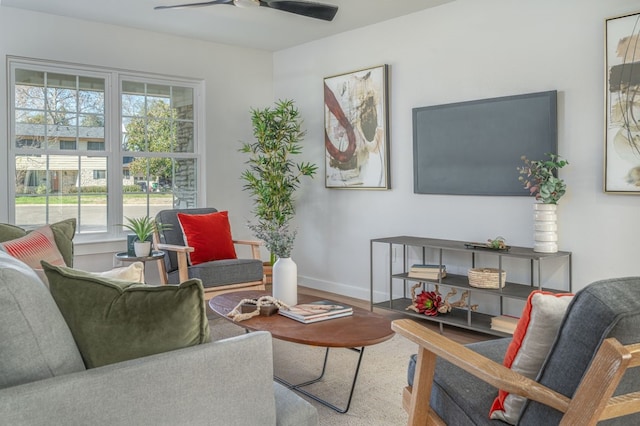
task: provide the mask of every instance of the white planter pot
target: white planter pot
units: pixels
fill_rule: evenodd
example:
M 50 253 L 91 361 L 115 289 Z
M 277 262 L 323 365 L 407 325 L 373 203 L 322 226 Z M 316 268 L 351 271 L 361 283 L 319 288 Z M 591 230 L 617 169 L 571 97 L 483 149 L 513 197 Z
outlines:
M 272 294 L 274 298 L 281 301 L 290 306 L 297 305 L 297 266 L 295 262 L 290 258 L 279 258 L 273 266 L 272 273 Z
M 557 239 L 558 241 L 557 228 L 557 205 L 553 204 L 547 204 L 537 203 L 533 205 L 534 209 L 534 251 L 542 253 L 556 253 L 558 250 Z
M 146 257 L 150 255 L 151 253 L 151 242 L 149 241 L 138 241 L 134 242 L 134 247 L 135 255 L 138 257 Z

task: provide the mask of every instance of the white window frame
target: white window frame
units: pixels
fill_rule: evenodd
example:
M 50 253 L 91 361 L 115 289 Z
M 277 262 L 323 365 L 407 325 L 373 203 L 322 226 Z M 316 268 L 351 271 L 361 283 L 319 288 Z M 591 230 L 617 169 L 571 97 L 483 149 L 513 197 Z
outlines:
M 206 171 L 203 159 L 205 155 L 205 124 L 204 81 L 200 79 L 168 76 L 158 74 L 36 59 L 7 56 L 8 85 L 8 103 L 7 107 L 9 133 L 8 144 L 8 218 L 10 223 L 15 223 L 15 196 L 16 156 L 26 152 L 15 147 L 16 132 L 15 119 L 15 69 L 25 69 L 101 78 L 105 79 L 105 109 L 104 113 L 105 127 L 105 151 L 74 150 L 72 154 L 67 150 L 57 150 L 47 149 L 46 153 L 55 155 L 82 155 L 95 156 L 99 151 L 107 160 L 108 203 L 107 216 L 107 230 L 88 233 L 77 233 L 75 242 L 96 242 L 124 239 L 125 231 L 116 224 L 122 223 L 123 209 L 122 202 L 122 157 L 128 156 L 121 146 L 122 135 L 120 127 L 121 119 L 121 84 L 123 80 L 165 85 L 188 87 L 193 89 L 194 115 L 194 153 L 170 153 L 172 158 L 195 158 L 198 176 L 196 192 L 197 196 L 197 207 L 206 206 Z M 136 153 L 136 156 L 145 156 L 144 153 Z

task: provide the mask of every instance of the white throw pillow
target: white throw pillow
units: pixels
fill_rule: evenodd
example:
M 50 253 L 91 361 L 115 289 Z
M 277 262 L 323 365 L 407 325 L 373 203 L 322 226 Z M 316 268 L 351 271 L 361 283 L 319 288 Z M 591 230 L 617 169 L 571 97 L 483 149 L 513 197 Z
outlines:
M 573 295 L 568 293 L 553 293 L 537 290 L 530 294 L 504 359 L 503 365 L 520 374 L 531 379 L 535 379 L 551 348 Z M 490 418 L 501 420 L 513 425 L 517 424 L 522 406 L 527 399 L 523 397 L 500 390 L 490 410 Z
M 103 272 L 92 272 L 92 274 L 100 277 L 117 279 L 127 281 L 129 282 L 144 283 L 144 266 L 143 262 L 132 262 L 129 266 L 116 268 Z

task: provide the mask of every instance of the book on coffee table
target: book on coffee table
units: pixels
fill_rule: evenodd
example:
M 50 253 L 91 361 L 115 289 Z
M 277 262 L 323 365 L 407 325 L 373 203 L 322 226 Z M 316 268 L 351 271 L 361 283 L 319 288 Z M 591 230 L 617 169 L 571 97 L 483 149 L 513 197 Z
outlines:
M 322 300 L 313 302 L 291 306 L 289 309 L 282 308 L 278 311 L 280 315 L 290 318 L 303 323 L 310 323 L 332 319 L 352 315 L 353 309 L 349 306 L 326 300 Z

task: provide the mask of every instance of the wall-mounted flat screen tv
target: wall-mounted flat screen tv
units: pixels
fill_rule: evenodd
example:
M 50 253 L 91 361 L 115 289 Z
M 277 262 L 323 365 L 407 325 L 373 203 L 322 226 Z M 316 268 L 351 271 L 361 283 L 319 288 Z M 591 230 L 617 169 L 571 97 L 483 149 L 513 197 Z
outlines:
M 557 154 L 557 91 L 543 92 L 415 108 L 413 112 L 414 192 L 424 194 L 524 196 L 529 195 L 518 179 L 519 175 L 517 168 L 523 164 L 521 159 L 523 155 L 532 160 L 545 160 L 547 153 Z

